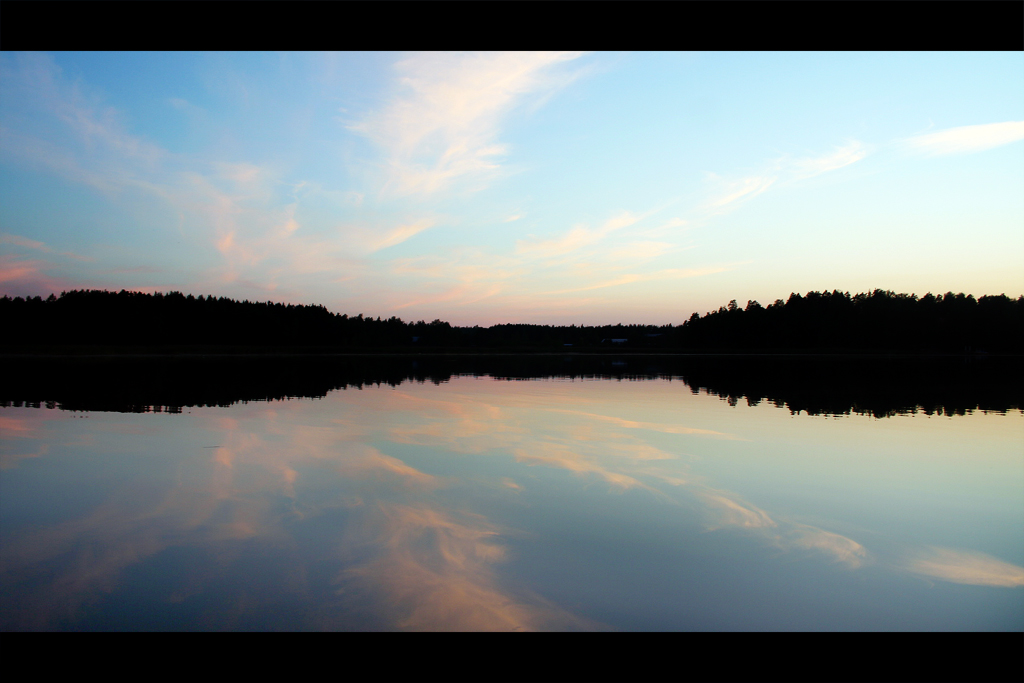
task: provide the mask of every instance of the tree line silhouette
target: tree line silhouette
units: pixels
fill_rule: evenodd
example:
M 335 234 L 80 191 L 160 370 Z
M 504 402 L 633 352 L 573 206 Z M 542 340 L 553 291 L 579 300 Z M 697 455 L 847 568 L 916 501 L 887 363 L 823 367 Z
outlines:
M 331 391 L 418 382 L 439 384 L 464 375 L 510 381 L 550 378 L 636 381 L 658 379 L 680 381 L 680 390 L 714 395 L 734 406 L 765 403 L 815 415 L 869 414 L 878 417 L 914 412 L 951 415 L 980 410 L 1002 412 L 1024 408 L 1024 358 L 1017 356 L 934 356 L 898 357 L 832 356 L 618 355 L 594 354 L 472 355 L 375 355 L 228 357 L 159 356 L 143 357 L 29 357 L 9 366 L 0 385 L 0 405 L 84 411 L 151 412 L 179 413 L 192 407 L 227 406 L 241 402 L 325 397 Z
M 694 314 L 680 325 L 646 325 L 562 326 L 519 324 L 459 327 L 440 320 L 407 322 L 395 317 L 385 319 L 332 313 L 323 306 L 241 301 L 224 297 L 77 289 L 48 297 L 0 297 L 0 320 L 3 324 L 3 347 L 22 351 L 74 347 L 136 348 L 170 350 L 205 349 L 215 350 L 380 351 L 460 350 L 555 351 L 784 352 L 1024 353 L 1024 295 L 1013 299 L 1003 294 L 977 298 L 963 293 L 919 296 L 876 289 L 872 292 L 853 295 L 838 290 L 794 295 L 766 306 L 750 300 L 741 308 L 735 300 L 713 312 Z
M 951 292 L 937 296 L 929 293 L 921 297 L 876 289 L 872 292 L 851 295 L 847 292 L 809 292 L 804 296 L 794 293 L 785 301 L 779 299 L 765 308 L 753 300 L 741 309 L 735 301 L 703 316 L 693 314 L 684 326 L 683 341 L 685 346 L 714 349 L 946 352 L 986 352 L 1019 353 L 1024 351 L 1024 295 L 1013 300 L 1005 295 L 975 297 Z

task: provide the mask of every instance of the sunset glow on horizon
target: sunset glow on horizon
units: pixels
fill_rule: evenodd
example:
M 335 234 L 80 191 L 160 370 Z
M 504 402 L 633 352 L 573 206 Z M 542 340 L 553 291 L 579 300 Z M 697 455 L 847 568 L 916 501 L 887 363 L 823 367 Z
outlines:
M 35 296 L 82 288 L 189 293 L 326 306 L 337 313 L 447 321 L 457 325 L 679 323 L 733 300 L 769 303 L 794 291 L 884 289 L 915 292 L 1024 295 L 1024 53 L 994 53 L 37 53 L 0 53 L 0 295 Z

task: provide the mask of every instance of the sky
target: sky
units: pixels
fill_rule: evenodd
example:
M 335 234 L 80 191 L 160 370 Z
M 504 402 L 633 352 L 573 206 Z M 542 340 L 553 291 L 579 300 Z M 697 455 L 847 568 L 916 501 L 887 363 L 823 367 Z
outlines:
M 67 53 L 33 54 L 2 52 L 0 56 L 0 295 L 43 295 L 84 288 L 168 291 L 325 306 L 339 313 L 482 325 L 512 322 L 557 324 L 676 323 L 734 300 L 769 302 L 812 289 L 1024 295 L 1024 52 L 1005 53 Z

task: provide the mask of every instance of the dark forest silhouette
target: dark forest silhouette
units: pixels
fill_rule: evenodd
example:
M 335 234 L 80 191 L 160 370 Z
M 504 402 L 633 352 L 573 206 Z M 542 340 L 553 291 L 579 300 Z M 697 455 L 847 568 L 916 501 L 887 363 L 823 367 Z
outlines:
M 3 326 L 3 345 L 9 351 L 31 352 L 78 347 L 172 351 L 198 349 L 222 352 L 253 350 L 336 351 L 349 350 L 400 351 L 460 350 L 547 351 L 778 352 L 1024 353 L 1024 297 L 952 294 L 919 296 L 880 290 L 856 295 L 837 291 L 795 294 L 766 306 L 751 300 L 742 308 L 735 301 L 702 316 L 695 313 L 681 325 L 644 325 L 564 326 L 505 324 L 488 327 L 456 327 L 440 320 L 412 322 L 332 313 L 322 306 L 240 301 L 222 297 L 120 291 L 76 290 L 48 297 L 0 297 L 0 320 Z
M 21 406 L 81 411 L 179 412 L 191 407 L 226 406 L 239 402 L 325 397 L 331 391 L 416 382 L 442 383 L 459 376 L 489 377 L 509 381 L 543 379 L 574 380 L 599 378 L 628 381 L 661 379 L 680 380 L 680 390 L 713 394 L 733 405 L 766 402 L 795 411 L 818 415 L 868 414 L 881 417 L 910 412 L 952 415 L 977 410 L 1003 412 L 1024 407 L 1024 359 L 1017 357 L 863 357 L 627 355 L 407 355 L 171 357 L 76 357 L 22 358 L 8 366 L 0 386 L 0 406 Z

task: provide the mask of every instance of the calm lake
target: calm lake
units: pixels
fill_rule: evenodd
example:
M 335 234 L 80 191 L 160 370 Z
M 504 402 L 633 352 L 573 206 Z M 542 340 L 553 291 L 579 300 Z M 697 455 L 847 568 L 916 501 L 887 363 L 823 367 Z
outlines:
M 1024 425 L 1019 362 L 806 361 L 581 357 L 550 358 L 135 361 L 18 361 L 0 397 L 0 626 L 3 630 L 975 630 L 1024 631 Z

